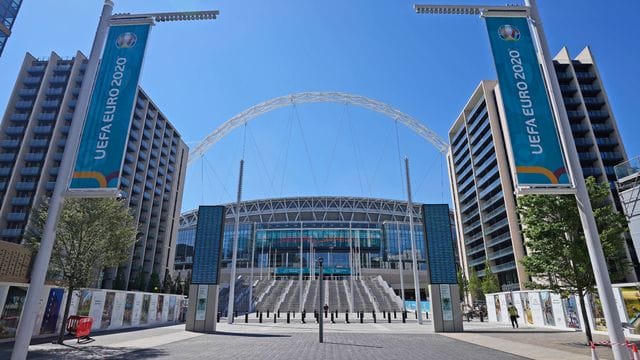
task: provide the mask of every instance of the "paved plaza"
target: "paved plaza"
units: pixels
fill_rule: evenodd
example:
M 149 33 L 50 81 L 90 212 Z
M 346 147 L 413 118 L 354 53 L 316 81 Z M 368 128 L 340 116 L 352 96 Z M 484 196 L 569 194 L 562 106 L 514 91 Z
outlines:
M 524 328 L 512 330 L 510 326 L 477 322 L 465 323 L 465 333 L 433 334 L 430 323 L 420 326 L 414 320 L 404 324 L 400 322 L 356 323 L 346 324 L 342 322 L 325 325 L 325 344 L 318 344 L 317 323 L 300 324 L 297 320 L 287 325 L 281 316 L 278 323 L 268 322 L 258 323 L 254 317 L 247 325 L 242 317 L 237 324 L 229 325 L 223 319 L 218 325 L 218 334 L 203 334 L 184 331 L 184 324 L 127 331 L 95 334 L 93 342 L 77 344 L 72 338 L 61 345 L 44 342 L 30 347 L 29 359 L 266 359 L 423 359 L 482 359 L 509 360 L 513 359 L 572 360 L 591 360 L 589 349 L 584 346 L 585 338 L 583 333 L 534 328 Z M 600 359 L 612 359 L 611 350 L 605 347 L 597 347 Z M 9 358 L 11 351 L 10 343 L 0 346 L 0 359 Z M 595 340 L 605 340 L 605 336 L 597 336 Z

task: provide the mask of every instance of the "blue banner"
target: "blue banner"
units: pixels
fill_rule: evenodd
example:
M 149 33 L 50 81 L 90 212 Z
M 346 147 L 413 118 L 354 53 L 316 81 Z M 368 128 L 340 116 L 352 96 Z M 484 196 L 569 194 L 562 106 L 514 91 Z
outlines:
M 485 17 L 499 82 L 506 117 L 506 121 L 518 186 L 563 186 L 570 185 L 552 112 L 527 19 L 523 17 Z
M 116 189 L 118 185 L 132 114 L 143 59 L 150 26 L 148 23 L 140 25 L 125 25 L 111 26 L 109 32 L 90 101 L 75 164 L 70 190 L 89 189 Z

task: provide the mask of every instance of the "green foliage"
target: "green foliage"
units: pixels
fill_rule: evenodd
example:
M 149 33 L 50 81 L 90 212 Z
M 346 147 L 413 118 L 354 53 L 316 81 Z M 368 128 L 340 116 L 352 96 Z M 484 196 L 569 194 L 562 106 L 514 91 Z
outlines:
M 126 290 L 126 285 L 123 270 L 119 269 L 118 269 L 116 278 L 115 279 L 113 285 L 113 289 L 118 290 Z
M 499 280 L 496 274 L 492 272 L 490 263 L 488 259 L 484 263 L 485 267 L 484 269 L 485 273 L 482 280 L 481 287 L 484 294 L 488 294 L 493 293 L 501 291 L 500 290 Z
M 522 259 L 522 263 L 529 275 L 533 277 L 535 286 L 544 287 L 562 293 L 576 293 L 581 296 L 594 291 L 595 281 L 575 198 L 574 196 L 527 195 L 519 198 L 518 210 L 522 220 L 528 255 Z M 623 215 L 616 212 L 608 201 L 609 187 L 606 183 L 598 184 L 592 176 L 586 181 L 605 257 L 609 265 L 610 275 L 613 281 L 623 279 L 629 266 L 625 254 L 623 234 L 626 230 L 626 221 Z
M 166 293 L 170 293 L 173 291 L 174 285 L 170 272 L 167 270 L 166 272 L 165 270 L 165 275 L 162 287 L 162 292 Z
M 156 293 L 161 291 L 161 287 L 160 278 L 158 274 L 154 272 L 153 272 L 150 277 L 147 291 L 154 292 Z
M 464 274 L 461 270 L 457 270 L 457 279 L 460 290 L 460 297 L 462 301 L 467 296 L 468 290 L 468 282 L 464 275 Z
M 483 295 L 484 295 L 482 287 L 482 282 L 478 276 L 476 271 L 474 267 L 471 267 L 468 282 L 468 290 L 472 297 L 475 301 L 483 299 Z
M 136 226 L 133 218 L 126 207 L 116 199 L 105 198 L 95 199 L 70 198 L 65 200 L 56 231 L 56 239 L 53 249 L 49 269 L 49 278 L 58 284 L 73 289 L 91 286 L 95 284 L 102 269 L 116 266 L 128 259 L 129 251 L 135 240 Z M 25 233 L 25 243 L 34 253 L 38 251 L 46 220 L 48 206 L 45 202 L 34 213 Z

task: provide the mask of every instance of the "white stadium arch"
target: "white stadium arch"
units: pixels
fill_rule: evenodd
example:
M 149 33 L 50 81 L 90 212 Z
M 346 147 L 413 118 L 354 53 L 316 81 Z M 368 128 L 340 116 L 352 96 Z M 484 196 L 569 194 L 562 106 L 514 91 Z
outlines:
M 234 116 L 222 124 L 204 139 L 189 153 L 188 166 L 201 157 L 217 142 L 236 128 L 265 113 L 281 108 L 297 104 L 310 103 L 334 103 L 354 105 L 377 112 L 401 123 L 431 143 L 441 154 L 446 154 L 449 147 L 448 143 L 433 131 L 411 116 L 385 103 L 359 95 L 337 92 L 303 92 L 279 97 L 268 100 L 253 106 Z

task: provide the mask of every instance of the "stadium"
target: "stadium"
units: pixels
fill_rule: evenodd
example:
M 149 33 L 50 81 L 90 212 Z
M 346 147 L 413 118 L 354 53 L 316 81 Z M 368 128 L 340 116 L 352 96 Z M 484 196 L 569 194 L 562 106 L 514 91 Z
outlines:
M 324 274 L 327 281 L 324 303 L 333 311 L 393 311 L 403 309 L 402 289 L 409 306 L 415 298 L 407 201 L 349 197 L 292 197 L 241 202 L 239 216 L 240 222 L 238 235 L 237 272 L 234 309 L 240 312 L 255 311 L 313 311 L 319 304 L 317 282 L 308 280 L 315 279 L 319 273 L 315 259 L 322 257 L 324 261 Z M 444 237 L 454 245 L 451 216 L 448 206 L 439 204 L 432 205 L 414 204 L 412 212 L 417 255 L 416 259 L 422 299 L 426 299 L 427 259 L 427 237 Z M 193 263 L 194 244 L 198 219 L 198 209 L 181 214 L 175 261 L 175 269 L 182 279 L 187 277 Z M 219 311 L 224 312 L 227 308 L 236 204 L 226 204 L 221 262 Z

